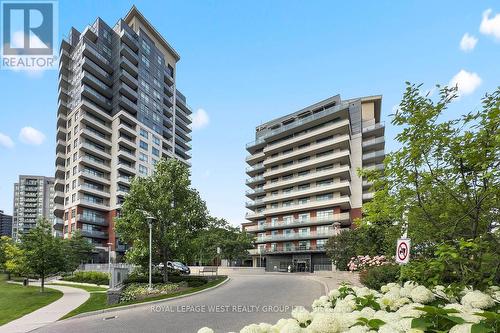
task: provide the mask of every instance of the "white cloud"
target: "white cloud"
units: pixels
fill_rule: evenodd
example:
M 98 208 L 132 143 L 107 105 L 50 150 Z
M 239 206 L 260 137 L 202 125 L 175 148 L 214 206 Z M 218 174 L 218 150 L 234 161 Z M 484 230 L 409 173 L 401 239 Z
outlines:
M 475 47 L 478 41 L 479 40 L 475 37 L 466 33 L 465 33 L 462 38 L 460 42 L 460 47 L 464 52 L 468 52 L 472 51 Z
M 201 129 L 209 125 L 210 120 L 208 114 L 205 110 L 200 108 L 193 114 L 193 118 L 192 125 L 193 130 Z
M 12 139 L 7 135 L 4 134 L 0 132 L 0 146 L 2 146 L 6 148 L 10 148 L 14 147 L 14 143 Z
M 468 72 L 462 69 L 449 81 L 449 86 L 458 86 L 458 94 L 459 96 L 471 94 L 478 88 L 482 81 L 478 74 L 473 72 Z
M 24 143 L 32 145 L 40 145 L 44 142 L 45 138 L 45 135 L 37 129 L 27 126 L 28 127 L 23 127 L 20 132 L 19 135 L 20 140 Z
M 41 78 L 46 69 L 45 67 L 39 67 L 35 65 L 30 67 L 11 67 L 11 70 L 15 72 L 23 72 L 28 76 L 32 78 Z M 12 35 L 11 45 L 10 46 L 14 48 L 24 48 L 24 36 L 25 36 L 23 31 L 15 31 Z M 35 48 L 45 48 L 48 46 L 39 39 L 35 34 L 31 33 L 29 37 L 29 43 L 30 47 Z
M 487 10 L 483 12 L 482 20 L 480 26 L 480 32 L 486 35 L 493 35 L 499 42 L 500 40 L 500 13 L 496 14 L 495 16 L 490 19 L 490 14 L 492 14 L 492 9 L 487 9 Z

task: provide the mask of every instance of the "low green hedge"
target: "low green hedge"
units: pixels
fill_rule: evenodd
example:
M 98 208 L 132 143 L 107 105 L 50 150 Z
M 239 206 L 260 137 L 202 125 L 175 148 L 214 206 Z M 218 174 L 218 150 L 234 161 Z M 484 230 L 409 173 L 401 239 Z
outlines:
M 400 277 L 400 267 L 397 265 L 381 265 L 383 266 L 371 267 L 366 269 L 360 272 L 359 276 L 360 278 L 360 282 L 367 287 L 372 289 L 379 290 L 381 286 L 391 282 L 398 281 Z
M 209 282 L 205 277 L 194 276 L 180 275 L 174 274 L 176 275 L 168 275 L 168 282 L 175 283 L 186 282 L 188 287 L 199 287 L 204 285 Z M 130 274 L 125 282 L 126 284 L 137 283 L 148 283 L 149 279 L 148 274 L 142 273 L 137 273 L 133 272 L 135 273 Z M 152 274 L 152 283 L 163 283 L 163 277 L 160 273 Z
M 69 275 L 63 276 L 61 280 L 67 281 L 84 283 L 88 283 L 100 285 L 109 285 L 109 276 L 107 273 L 88 271 L 79 271 Z

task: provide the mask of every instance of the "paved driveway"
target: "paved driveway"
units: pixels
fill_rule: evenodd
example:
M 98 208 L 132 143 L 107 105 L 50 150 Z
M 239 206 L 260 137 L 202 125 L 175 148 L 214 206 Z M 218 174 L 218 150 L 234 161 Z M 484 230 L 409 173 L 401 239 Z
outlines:
M 251 323 L 267 322 L 274 323 L 280 318 L 289 317 L 293 306 L 302 305 L 309 307 L 313 300 L 324 294 L 324 287 L 321 283 L 300 275 L 238 275 L 232 276 L 230 281 L 218 288 L 202 293 L 184 298 L 134 308 L 81 318 L 71 319 L 51 324 L 34 332 L 67 333 L 111 332 L 170 333 L 192 333 L 204 326 L 210 327 L 217 332 L 239 331 L 242 327 Z M 113 319 L 104 319 L 114 316 L 118 316 Z

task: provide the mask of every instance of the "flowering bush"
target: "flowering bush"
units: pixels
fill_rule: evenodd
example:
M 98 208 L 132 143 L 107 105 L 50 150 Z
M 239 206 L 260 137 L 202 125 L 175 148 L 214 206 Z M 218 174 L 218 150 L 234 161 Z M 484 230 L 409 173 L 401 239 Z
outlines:
M 172 293 L 172 292 L 179 291 L 182 286 L 181 284 L 168 283 L 166 284 L 153 284 L 151 290 L 148 289 L 149 284 L 143 283 L 132 283 L 127 285 L 120 296 L 120 302 L 124 302 L 131 301 L 139 299 L 143 299 L 149 297 Z
M 302 307 L 293 309 L 290 319 L 281 319 L 274 325 L 263 323 L 249 325 L 241 329 L 239 333 L 335 333 L 339 332 L 360 333 L 372 332 L 397 333 L 449 332 L 453 333 L 470 332 L 500 332 L 500 288 L 495 286 L 488 288 L 485 292 L 469 289 L 458 290 L 452 287 L 436 286 L 432 290 L 413 282 L 406 282 L 404 285 L 389 283 L 381 287 L 379 291 L 367 288 L 343 285 L 337 289 L 331 290 L 328 295 L 322 296 L 313 302 L 311 313 Z M 204 327 L 197 333 L 214 333 L 210 328 Z
M 351 257 L 351 258 L 347 266 L 349 271 L 358 271 L 363 270 L 370 267 L 374 267 L 391 264 L 384 255 L 375 256 L 371 257 L 368 255 L 363 256 L 359 255 L 356 257 Z

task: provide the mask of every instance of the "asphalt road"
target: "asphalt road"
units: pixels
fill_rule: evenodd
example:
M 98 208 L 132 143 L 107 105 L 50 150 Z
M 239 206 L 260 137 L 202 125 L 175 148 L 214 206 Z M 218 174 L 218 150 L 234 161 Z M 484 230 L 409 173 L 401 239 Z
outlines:
M 273 324 L 279 319 L 284 317 L 288 318 L 293 307 L 298 305 L 310 307 L 313 300 L 324 294 L 324 287 L 321 283 L 300 275 L 277 275 L 266 274 L 262 275 L 235 275 L 224 285 L 209 291 L 187 297 L 129 309 L 80 318 L 71 319 L 54 323 L 34 331 L 38 333 L 44 332 L 51 333 L 95 333 L 116 333 L 136 332 L 145 333 L 193 333 L 205 325 L 219 332 L 239 331 L 243 326 L 253 323 L 267 322 Z

